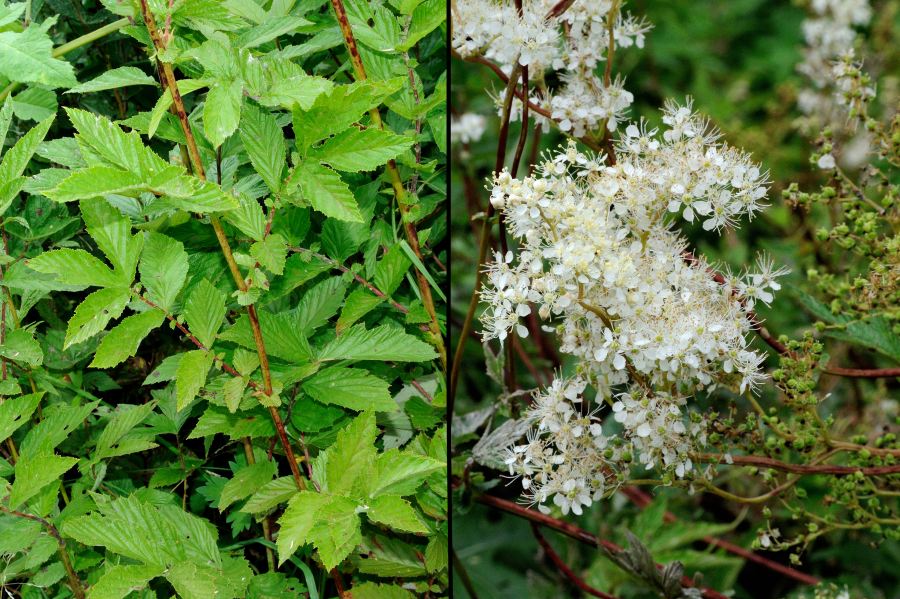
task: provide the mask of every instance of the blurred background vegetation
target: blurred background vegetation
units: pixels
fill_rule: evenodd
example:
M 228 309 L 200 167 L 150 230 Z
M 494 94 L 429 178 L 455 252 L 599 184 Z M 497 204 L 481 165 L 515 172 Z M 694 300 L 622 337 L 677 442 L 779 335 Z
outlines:
M 797 94 L 808 82 L 795 70 L 802 57 L 805 8 L 802 2 L 759 0 L 675 0 L 660 2 L 633 0 L 623 8 L 653 23 L 644 49 L 628 48 L 616 52 L 613 72 L 626 77 L 626 88 L 636 96 L 631 115 L 657 125 L 662 101 L 693 96 L 695 108 L 710 117 L 729 143 L 750 152 L 771 174 L 770 209 L 722 236 L 706 234 L 697 224 L 683 229 L 692 246 L 716 264 L 739 270 L 763 250 L 792 270 L 771 307 L 759 309 L 770 332 L 795 338 L 812 329 L 816 318 L 803 308 L 802 296 L 817 294 L 805 273 L 817 264 L 816 228 L 831 225 L 821 205 L 808 212 L 782 202 L 782 191 L 795 181 L 802 191 L 816 191 L 827 179 L 814 163 L 812 140 L 797 129 Z M 718 590 L 735 589 L 735 597 L 761 599 L 802 595 L 795 581 L 703 543 L 700 538 L 711 533 L 749 549 L 763 520 L 762 507 L 730 504 L 713 495 L 688 495 L 684 490 L 656 488 L 652 505 L 643 511 L 621 494 L 594 504 L 583 517 L 566 519 L 604 538 L 626 545 L 624 529 L 632 530 L 652 550 L 657 562 L 682 560 L 688 573 L 702 571 L 704 584 Z M 454 495 L 453 546 L 481 599 L 579 596 L 541 552 L 527 522 L 480 505 L 460 486 Z M 486 186 L 494 164 L 499 120 L 493 100 L 504 86 L 489 68 L 453 59 L 450 105 L 453 116 L 472 111 L 488 117 L 488 129 L 479 142 L 454 147 L 451 186 L 452 277 L 451 324 L 457 337 L 470 299 L 475 275 L 480 222 L 469 219 L 487 206 Z M 804 555 L 801 570 L 847 587 L 855 598 L 900 598 L 900 544 L 873 533 L 852 531 L 837 531 L 819 538 Z M 875 113 L 894 112 L 898 96 L 900 12 L 895 2 L 873 2 L 873 19 L 863 33 L 878 55 L 864 65 L 877 70 L 878 94 Z M 897 410 L 899 379 L 855 380 L 824 376 L 818 386 L 828 412 L 840 418 L 862 418 L 867 405 L 887 411 Z M 546 535 L 563 559 L 590 584 L 624 598 L 657 596 L 632 582 L 600 552 L 550 531 Z M 500 388 L 486 375 L 484 350 L 473 337 L 466 345 L 455 408 L 456 415 L 468 414 L 495 401 Z M 896 365 L 864 347 L 828 340 L 825 352 L 851 366 L 875 367 Z M 474 468 L 471 475 L 475 484 L 493 481 L 492 493 L 514 500 L 522 489 L 518 481 L 508 484 L 499 474 Z M 461 477 L 475 434 L 453 438 L 454 474 Z M 810 502 L 821 501 L 824 484 L 816 477 L 807 477 L 800 486 Z M 556 147 L 565 140 L 555 127 L 540 137 L 540 151 Z M 828 246 L 831 261 L 852 267 L 853 254 Z M 759 399 L 763 405 L 776 405 L 778 391 L 769 383 Z M 518 377 L 523 388 L 537 386 L 527 370 L 519 365 Z M 513 122 L 510 132 L 510 158 L 518 138 L 520 122 Z M 784 519 L 792 527 L 788 512 L 775 503 L 773 521 Z M 537 366 L 546 366 L 530 342 L 526 345 Z M 678 523 L 662 523 L 665 509 L 677 515 Z M 456 597 L 469 597 L 459 579 L 455 580 Z M 787 554 L 765 554 L 769 559 L 788 564 Z M 766 365 L 769 371 L 779 362 L 773 354 Z M 760 339 L 753 340 L 755 348 L 768 349 Z

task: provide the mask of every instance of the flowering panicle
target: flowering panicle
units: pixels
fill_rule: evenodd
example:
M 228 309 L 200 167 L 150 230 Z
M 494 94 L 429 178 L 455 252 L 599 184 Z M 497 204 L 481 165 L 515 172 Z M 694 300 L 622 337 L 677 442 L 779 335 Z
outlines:
M 510 74 L 515 64 L 529 67 L 529 78 L 542 88 L 548 72 L 555 71 L 562 84 L 557 90 L 542 89 L 535 94 L 536 104 L 548 108 L 563 130 L 579 137 L 606 128 L 612 131 L 625 116 L 633 101 L 633 95 L 624 89 L 623 81 L 617 79 L 606 84 L 595 72 L 599 63 L 606 61 L 610 46 L 610 22 L 614 48 L 643 47 L 650 24 L 620 10 L 621 2 L 609 0 L 575 3 L 559 16 L 548 18 L 557 0 L 523 0 L 521 13 L 510 0 L 467 0 L 455 4 L 452 10 L 452 46 L 463 58 L 479 55 L 496 62 L 505 73 Z M 513 99 L 513 114 L 521 113 L 521 100 Z
M 509 233 L 521 241 L 518 253 L 498 254 L 489 268 L 481 299 L 489 305 L 482 318 L 485 338 L 505 339 L 511 330 L 524 337 L 529 333 L 522 320 L 534 310 L 560 337 L 560 351 L 578 357 L 577 378 L 555 380 L 549 389 L 537 395 L 529 416 L 536 426 L 528 444 L 509 450 L 510 473 L 523 475 L 532 500 L 540 504 L 551 498 L 565 510 L 576 511 L 603 493 L 614 474 L 614 465 L 636 455 L 640 463 L 684 477 L 693 469 L 689 453 L 706 442 L 704 420 L 686 411 L 689 396 L 724 385 L 742 391 L 755 389 L 763 378 L 759 368 L 764 356 L 748 348 L 750 313 L 757 301 L 768 305 L 784 271 L 762 258 L 755 271 L 726 276 L 724 286 L 714 281 L 703 259 L 685 259 L 686 242 L 671 226 L 676 220 L 701 221 L 704 229 L 718 231 L 762 209 L 768 179 L 746 154 L 720 142 L 718 134 L 688 104 L 665 106 L 663 132 L 631 123 L 617 141 L 617 163 L 608 167 L 601 156 L 579 152 L 573 143 L 537 166 L 534 176 L 515 180 L 505 170 L 494 177 L 491 201 L 504 214 Z M 609 441 L 594 411 L 586 407 L 581 394 L 588 383 L 597 391 L 597 403 L 610 402 L 622 433 Z

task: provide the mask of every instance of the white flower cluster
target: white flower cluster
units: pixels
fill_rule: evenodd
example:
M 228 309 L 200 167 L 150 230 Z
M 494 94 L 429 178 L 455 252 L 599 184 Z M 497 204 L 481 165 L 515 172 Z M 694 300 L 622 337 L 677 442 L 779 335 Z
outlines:
M 533 177 L 514 179 L 505 171 L 495 176 L 491 201 L 504 214 L 509 232 L 521 241 L 519 254 L 499 255 L 488 268 L 488 280 L 481 297 L 489 305 L 482 318 L 485 338 L 505 339 L 511 330 L 524 337 L 529 330 L 519 322 L 536 307 L 539 318 L 555 324 L 561 351 L 578 357 L 578 379 L 556 382 L 537 398 L 530 416 L 538 425 L 528 445 L 512 449 L 510 471 L 527 477 L 532 499 L 539 504 L 550 498 L 563 508 L 575 510 L 605 490 L 608 465 L 596 452 L 608 442 L 592 410 L 582 407 L 581 391 L 588 382 L 597 390 L 597 403 L 611 402 L 622 431 L 609 460 L 614 463 L 628 453 L 650 468 L 660 466 L 682 478 L 692 469 L 689 451 L 706 442 L 703 421 L 684 414 L 688 396 L 720 385 L 753 391 L 763 378 L 759 368 L 764 356 L 748 348 L 750 313 L 756 301 L 769 304 L 781 273 L 769 260 L 759 260 L 757 272 L 726 275 L 724 284 L 715 281 L 703 259 L 685 259 L 686 241 L 670 227 L 674 219 L 701 220 L 705 230 L 720 230 L 761 209 L 768 179 L 747 155 L 718 141 L 718 134 L 687 105 L 667 104 L 662 132 L 631 124 L 617 142 L 617 163 L 607 166 L 602 157 L 578 152 L 574 144 L 539 165 Z
M 621 2 L 609 0 L 573 3 L 561 16 L 549 16 L 558 0 L 523 0 L 521 16 L 511 0 L 464 0 L 451 5 L 453 49 L 464 57 L 480 55 L 497 63 L 506 74 L 511 73 L 516 63 L 529 68 L 529 79 L 542 86 L 548 71 L 555 71 L 563 84 L 558 90 L 540 90 L 537 95 L 541 105 L 549 108 L 563 131 L 582 136 L 605 127 L 612 131 L 624 117 L 633 100 L 632 94 L 626 91 L 621 80 L 610 81 L 608 85 L 594 72 L 599 62 L 605 61 L 610 45 L 610 17 L 612 21 L 613 47 L 618 48 L 643 47 L 646 33 L 651 29 L 646 22 L 620 11 Z M 521 101 L 515 98 L 512 113 L 521 112 Z
M 803 61 L 798 65 L 798 71 L 807 76 L 812 84 L 812 88 L 801 91 L 798 98 L 798 106 L 808 117 L 809 128 L 817 128 L 832 122 L 838 122 L 846 118 L 846 110 L 841 110 L 842 87 L 847 86 L 846 69 L 841 69 L 841 63 L 852 63 L 853 46 L 857 33 L 854 28 L 867 25 L 873 13 L 867 0 L 812 0 L 811 5 L 812 16 L 803 22 L 803 33 L 806 44 Z
M 452 144 L 462 143 L 463 144 L 475 142 L 480 140 L 486 128 L 486 118 L 482 115 L 475 113 L 465 113 L 457 117 L 452 117 L 451 122 L 450 135 Z

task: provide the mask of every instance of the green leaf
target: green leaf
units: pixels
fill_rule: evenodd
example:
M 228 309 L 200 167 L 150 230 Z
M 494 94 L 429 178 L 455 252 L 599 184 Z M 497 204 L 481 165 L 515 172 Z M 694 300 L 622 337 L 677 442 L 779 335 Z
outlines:
M 150 415 L 156 406 L 156 402 L 150 402 L 145 404 L 135 405 L 121 404 L 116 408 L 97 441 L 95 459 L 102 459 L 124 455 L 135 452 L 130 450 L 123 454 L 124 445 L 116 447 L 130 432 Z M 148 441 L 140 446 L 136 451 L 140 451 L 156 446 L 156 444 Z
M 293 179 L 296 183 L 303 198 L 307 200 L 314 208 L 327 216 L 351 222 L 364 222 L 358 204 L 349 187 L 337 172 L 314 162 L 304 162 L 297 166 L 293 175 Z
M 415 595 L 410 591 L 400 586 L 391 584 L 379 584 L 372 582 L 365 582 L 361 584 L 356 584 L 352 587 L 351 591 L 353 599 L 414 599 Z
M 301 491 L 291 499 L 285 512 L 279 520 L 280 530 L 277 543 L 280 566 L 301 546 L 310 542 L 315 546 L 326 569 L 330 570 L 340 564 L 361 541 L 360 521 L 356 513 L 357 503 L 344 497 L 307 491 Z
M 67 202 L 112 194 L 129 195 L 145 188 L 145 184 L 139 175 L 114 167 L 99 165 L 72 172 L 54 187 L 44 192 L 47 197 L 57 202 Z
M 409 502 L 396 495 L 385 495 L 371 499 L 368 503 L 369 509 L 366 513 L 370 520 L 388 526 L 393 529 L 404 532 L 427 534 L 429 530 L 422 521 L 417 512 Z
M 428 571 L 433 573 L 446 569 L 448 566 L 449 542 L 447 537 L 443 534 L 439 534 L 430 538 L 425 553 L 425 561 Z
M 119 278 L 121 286 L 130 286 L 134 279 L 137 266 L 144 240 L 141 234 L 131 235 L 131 224 L 129 219 L 124 216 L 104 199 L 100 198 L 81 200 L 80 207 L 88 232 L 114 267 Z
M 194 399 L 205 384 L 209 370 L 214 360 L 214 353 L 198 349 L 186 352 L 181 359 L 178 366 L 176 376 L 176 383 L 177 411 L 181 410 L 188 406 Z
M 375 287 L 389 296 L 393 295 L 404 279 L 406 273 L 411 265 L 410 260 L 402 247 L 395 245 L 390 248 L 376 265 L 374 280 Z
M 96 505 L 98 512 L 67 519 L 62 526 L 63 534 L 88 546 L 103 546 L 112 552 L 148 565 L 168 566 L 187 561 L 220 566 L 221 558 L 216 543 L 216 531 L 208 522 L 173 505 L 154 505 L 144 502 L 132 495 Z
M 42 273 L 56 275 L 56 281 L 65 285 L 72 285 L 82 287 L 92 286 L 113 287 L 118 287 L 122 285 L 120 278 L 107 266 L 100 260 L 84 250 L 66 248 L 46 252 L 28 260 L 27 264 L 32 269 Z
M 340 277 L 335 277 L 324 280 L 305 293 L 298 305 L 297 312 L 299 316 L 298 323 L 302 331 L 308 335 L 325 324 L 338 310 L 343 300 L 347 284 Z
M 153 138 L 163 118 L 167 113 L 173 102 L 171 91 L 167 88 L 158 99 L 151 112 L 147 132 L 148 138 Z M 209 82 L 202 79 L 181 79 L 176 82 L 179 93 L 183 98 L 187 95 L 197 90 L 207 86 Z
M 265 235 L 266 218 L 258 201 L 242 193 L 238 197 L 239 207 L 229 212 L 224 215 L 225 220 L 255 241 L 261 241 Z
M 275 461 L 264 460 L 241 469 L 224 485 L 217 508 L 222 511 L 235 502 L 252 494 L 269 482 L 276 473 Z
M 321 146 L 310 152 L 309 156 L 328 164 L 335 169 L 348 172 L 371 171 L 385 164 L 410 148 L 413 142 L 410 138 L 374 128 L 361 129 L 350 127 L 327 141 Z
M 261 90 L 257 97 L 261 105 L 272 107 L 280 107 L 290 110 L 296 107 L 305 110 L 310 108 L 317 99 L 333 88 L 333 83 L 326 78 L 308 75 L 298 64 L 285 60 L 268 61 L 267 67 L 270 83 L 266 89 Z
M 303 331 L 298 311 L 289 311 L 273 314 L 267 310 L 259 310 L 258 315 L 261 329 L 268 353 L 272 356 L 297 364 L 308 362 L 312 357 L 308 342 Z M 255 350 L 256 346 L 248 316 L 244 313 L 232 327 L 220 333 L 219 338 L 236 343 L 246 348 Z
M 19 428 L 26 423 L 31 415 L 36 409 L 43 395 L 43 392 L 5 399 L 0 404 L 0 439 L 7 439 Z
M 239 407 L 245 391 L 247 383 L 242 377 L 232 377 L 225 382 L 222 387 L 222 393 L 225 405 L 231 413 L 235 413 Z
M 261 241 L 254 242 L 250 248 L 250 255 L 266 269 L 277 275 L 283 274 L 286 257 L 288 248 L 285 240 L 280 234 L 271 234 Z
M 50 452 L 36 454 L 22 453 L 16 463 L 15 470 L 15 479 L 9 497 L 9 508 L 16 510 L 35 495 L 45 486 L 57 481 L 61 476 L 78 462 L 78 458 L 58 456 Z
M 226 314 L 226 295 L 204 278 L 192 288 L 191 292 L 184 305 L 183 313 L 192 334 L 208 349 L 212 347 Z
M 322 403 L 339 405 L 357 411 L 396 411 L 399 406 L 392 398 L 389 392 L 389 383 L 360 369 L 340 367 L 332 367 L 320 371 L 310 378 L 304 381 L 302 387 L 303 391 Z
M 362 551 L 366 558 L 354 558 L 353 563 L 359 572 L 387 578 L 426 576 L 427 571 L 421 560 L 421 549 L 398 539 L 377 535 L 372 538 L 366 540 Z
M 256 491 L 247 501 L 240 511 L 254 514 L 265 512 L 288 500 L 297 493 L 296 483 L 291 475 L 285 477 L 277 478 L 265 484 Z
M 0 346 L 0 356 L 4 357 L 15 362 L 27 364 L 31 366 L 37 366 L 41 364 L 44 358 L 43 351 L 39 343 L 35 340 L 33 331 L 19 328 L 8 332 L 4 341 Z
M 88 93 L 125 87 L 139 85 L 146 85 L 157 86 L 156 80 L 135 67 L 125 66 L 110 70 L 91 80 L 71 88 L 66 93 Z
M 398 48 L 399 51 L 406 51 L 413 47 L 416 43 L 444 22 L 446 18 L 446 4 L 440 0 L 426 0 L 416 8 L 412 15 L 412 20 L 406 38 Z
M 282 174 L 286 165 L 286 147 L 283 133 L 274 116 L 258 109 L 249 103 L 243 110 L 240 134 L 241 140 L 255 170 L 273 193 L 277 193 L 281 190 L 283 183 Z
M 127 133 L 107 118 L 81 109 L 66 108 L 67 115 L 78 132 L 76 136 L 85 158 L 90 165 L 104 164 L 117 167 L 140 175 L 146 179 L 161 171 L 165 170 L 171 166 L 144 144 L 139 134 L 134 131 Z
M 391 449 L 377 455 L 375 460 L 374 471 L 369 481 L 368 493 L 372 497 L 383 495 L 395 495 L 404 496 L 413 494 L 429 475 L 442 470 L 446 468 L 446 463 L 408 451 L 402 451 L 398 449 Z
M 24 120 L 42 121 L 55 115 L 58 109 L 57 95 L 52 91 L 37 87 L 29 87 L 29 88 L 11 98 L 13 111 L 18 118 Z
M 151 231 L 147 233 L 144 249 L 139 266 L 141 282 L 146 289 L 149 299 L 155 303 L 166 312 L 171 312 L 178 294 L 184 284 L 188 271 L 188 256 L 182 243 L 162 234 Z
M 242 83 L 239 79 L 231 81 L 219 81 L 212 85 L 207 95 L 203 112 L 203 125 L 206 136 L 214 148 L 218 148 L 229 137 L 237 130 L 240 119 L 242 96 Z
M 374 414 L 369 411 L 358 416 L 348 425 L 338 432 L 335 443 L 323 453 L 324 471 L 316 473 L 323 491 L 336 494 L 347 494 L 358 490 L 373 467 L 376 452 L 374 446 L 377 433 Z
M 146 312 L 135 314 L 124 319 L 103 338 L 92 361 L 88 366 L 96 368 L 110 368 L 117 365 L 135 354 L 142 340 L 154 329 L 161 325 L 165 317 L 163 312 L 155 308 Z
M 130 291 L 126 288 L 108 288 L 95 291 L 86 297 L 78 306 L 68 323 L 63 349 L 86 340 L 101 332 L 111 320 L 119 318 L 130 299 Z
M 114 565 L 108 569 L 95 584 L 91 586 L 89 595 L 90 599 L 125 599 L 131 592 L 143 590 L 152 579 L 162 575 L 166 569 L 160 565 Z
M 77 84 L 72 65 L 66 61 L 52 57 L 53 43 L 46 30 L 55 23 L 55 18 L 44 20 L 40 26 L 34 24 L 20 32 L 4 31 L 0 34 L 0 73 L 9 80 L 24 83 L 34 83 L 50 88 L 69 87 Z
M 23 181 L 18 179 L 24 172 L 29 162 L 46 135 L 55 117 L 51 116 L 32 128 L 17 141 L 15 145 L 6 152 L 0 162 L 0 181 L 3 185 L 0 189 L 0 216 L 5 212 L 21 188 Z M 0 55 L 2 55 L 2 47 L 0 47 Z M 0 38 L 4 34 L 0 33 Z
M 434 349 L 426 343 L 390 325 L 382 325 L 368 331 L 362 323 L 354 326 L 330 342 L 318 353 L 319 361 L 342 360 L 369 360 L 409 362 L 432 361 L 436 356 Z
M 167 580 L 171 583 L 178 596 L 184 599 L 205 599 L 217 596 L 217 580 L 220 574 L 217 570 L 206 565 L 190 562 L 179 562 L 168 568 L 165 575 Z
M 228 435 L 230 439 L 235 440 L 244 437 L 256 438 L 261 437 L 272 437 L 276 432 L 270 417 L 261 408 L 255 412 L 242 412 L 238 414 L 230 414 L 226 409 L 215 406 L 209 406 L 199 420 L 196 426 L 187 438 L 192 439 L 211 436 L 219 433 Z
M 236 46 L 250 48 L 259 46 L 280 36 L 295 33 L 297 28 L 308 25 L 312 25 L 312 22 L 302 17 L 287 15 L 287 16 L 276 18 L 270 18 L 258 25 L 240 34 L 235 43 Z
M 309 110 L 294 109 L 293 114 L 293 129 L 295 133 L 298 151 L 303 152 L 314 143 L 336 133 L 343 131 L 359 120 L 364 113 L 382 103 L 384 99 L 403 87 L 407 80 L 405 76 L 386 81 L 364 81 L 335 86 L 329 93 L 319 96 Z
M 342 334 L 344 331 L 379 305 L 385 300 L 367 289 L 359 287 L 348 295 L 336 325 L 336 331 L 338 335 Z

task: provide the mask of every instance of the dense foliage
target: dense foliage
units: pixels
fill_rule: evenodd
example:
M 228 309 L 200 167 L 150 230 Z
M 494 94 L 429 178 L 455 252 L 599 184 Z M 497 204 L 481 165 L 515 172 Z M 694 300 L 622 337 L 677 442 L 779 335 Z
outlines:
M 2 216 L 0 361 L 0 593 L 5 597 L 299 597 L 381 597 L 442 596 L 448 583 L 448 549 L 443 314 L 446 253 L 445 188 L 445 6 L 442 0 L 394 0 L 384 3 L 329 0 L 106 0 L 102 3 L 30 0 L 0 6 L 0 212 Z
M 457 2 L 452 17 L 452 302 L 457 358 L 451 367 L 453 526 L 457 586 L 478 597 L 551 596 L 557 589 L 603 597 L 894 597 L 897 589 L 900 480 L 897 389 L 900 338 L 897 309 L 900 137 L 897 86 L 900 4 L 891 1 L 577 2 Z

